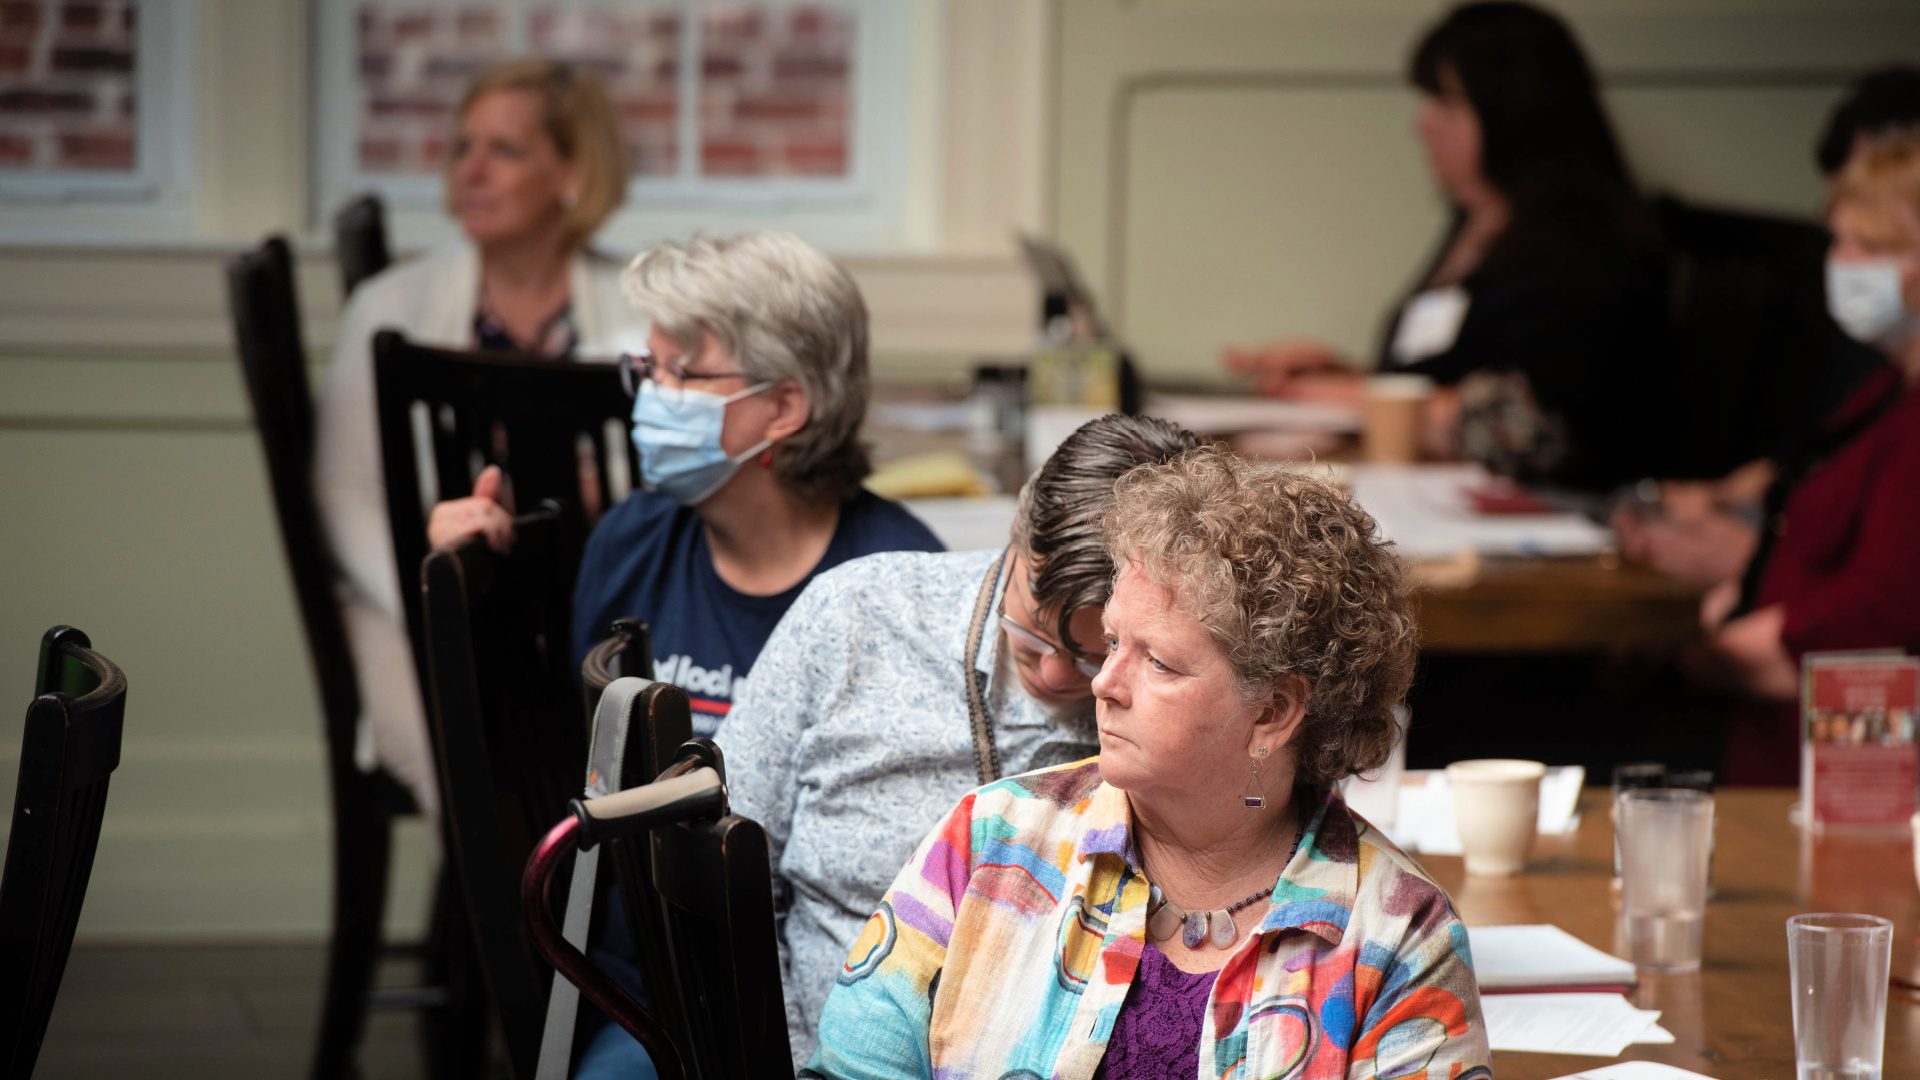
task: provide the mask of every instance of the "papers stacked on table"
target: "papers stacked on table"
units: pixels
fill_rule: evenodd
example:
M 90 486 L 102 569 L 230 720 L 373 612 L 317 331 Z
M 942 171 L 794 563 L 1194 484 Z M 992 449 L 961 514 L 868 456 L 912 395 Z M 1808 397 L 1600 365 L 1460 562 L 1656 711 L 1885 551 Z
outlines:
M 1479 465 L 1354 465 L 1348 471 L 1355 500 L 1374 517 L 1383 536 L 1395 542 L 1402 556 L 1411 559 L 1448 558 L 1468 549 L 1487 555 L 1592 556 L 1612 546 L 1611 531 L 1576 512 L 1483 514 L 1465 492 L 1488 485 L 1492 476 Z
M 1459 855 L 1463 850 L 1454 821 L 1451 789 L 1444 770 L 1414 770 L 1406 773 L 1399 789 L 1393 828 L 1385 830 L 1394 842 L 1408 852 L 1420 854 Z M 1542 780 L 1538 830 L 1541 834 L 1558 836 L 1572 834 L 1579 826 L 1578 801 L 1584 780 L 1584 768 L 1579 766 L 1550 767 Z
M 1593 947 L 1554 925 L 1539 924 L 1475 927 L 1467 930 L 1477 980 L 1483 994 L 1490 992 L 1568 987 L 1633 986 L 1636 982 L 1635 965 Z
M 1543 924 L 1468 928 L 1468 935 L 1490 1046 L 1496 1050 L 1618 1056 L 1631 1043 L 1672 1043 L 1673 1036 L 1658 1026 L 1659 1011 L 1637 1009 L 1619 992 L 1600 992 L 1600 987 L 1632 986 L 1636 980 L 1634 965 L 1589 945 L 1555 926 Z M 1556 992 L 1515 993 L 1515 989 L 1550 989 Z
M 1553 993 L 1545 994 L 1507 994 L 1482 996 L 1481 1005 L 1491 1050 L 1537 1052 L 1617 1057 L 1634 1043 L 1671 1043 L 1675 1038 L 1658 1025 L 1659 1011 L 1637 1009 L 1620 994 L 1592 993 Z

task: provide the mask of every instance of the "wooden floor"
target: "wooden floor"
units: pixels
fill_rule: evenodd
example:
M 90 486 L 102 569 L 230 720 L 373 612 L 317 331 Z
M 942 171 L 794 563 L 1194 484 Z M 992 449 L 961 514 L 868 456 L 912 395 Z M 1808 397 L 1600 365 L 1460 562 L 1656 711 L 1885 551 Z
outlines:
M 304 1080 L 309 1069 L 324 961 L 324 948 L 317 944 L 78 946 L 73 951 L 35 1073 L 35 1080 L 76 1080 L 110 1076 L 194 1080 Z M 365 1080 L 410 1080 L 424 1075 L 415 1012 L 374 1013 L 359 1058 Z M 415 982 L 418 974 L 402 961 L 385 964 L 381 981 L 399 986 Z

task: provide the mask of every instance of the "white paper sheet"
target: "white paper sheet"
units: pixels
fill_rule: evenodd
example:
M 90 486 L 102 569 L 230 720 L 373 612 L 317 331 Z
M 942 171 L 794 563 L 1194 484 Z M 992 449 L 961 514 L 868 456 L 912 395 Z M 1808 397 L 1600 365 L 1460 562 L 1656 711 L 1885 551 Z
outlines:
M 1395 542 L 1402 556 L 1410 558 L 1448 558 L 1467 548 L 1488 555 L 1592 555 L 1608 549 L 1612 543 L 1611 531 L 1576 513 L 1481 514 L 1462 491 L 1489 482 L 1489 474 L 1479 465 L 1354 465 L 1350 472 L 1353 497 L 1374 517 L 1383 536 Z
M 1637 981 L 1634 964 L 1593 947 L 1556 926 L 1548 924 L 1475 927 L 1467 929 L 1478 984 L 1484 988 L 1510 988 L 1536 986 L 1633 985 Z
M 1417 854 L 1458 855 L 1463 852 L 1453 816 L 1452 793 L 1444 770 L 1415 770 L 1407 772 L 1400 790 L 1394 828 L 1387 830 L 1391 839 L 1402 848 Z M 1550 767 L 1542 781 L 1538 831 L 1545 835 L 1569 835 L 1578 828 L 1577 802 L 1584 782 L 1584 769 L 1580 766 Z
M 1616 1057 L 1659 1018 L 1660 1012 L 1637 1009 L 1620 994 L 1553 993 L 1485 995 L 1481 1000 L 1490 1046 L 1493 1050 L 1575 1054 Z
M 1712 1080 L 1707 1076 L 1673 1066 L 1654 1062 L 1640 1061 L 1630 1061 L 1599 1067 L 1562 1077 L 1557 1080 Z

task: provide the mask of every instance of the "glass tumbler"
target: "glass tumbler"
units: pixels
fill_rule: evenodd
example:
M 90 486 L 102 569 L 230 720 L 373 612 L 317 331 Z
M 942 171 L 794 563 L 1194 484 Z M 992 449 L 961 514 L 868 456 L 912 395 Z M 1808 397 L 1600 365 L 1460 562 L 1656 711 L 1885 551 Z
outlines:
M 1798 1080 L 1879 1080 L 1881 1074 L 1893 924 L 1885 918 L 1861 914 L 1818 913 L 1797 915 L 1786 921 Z
M 1666 786 L 1667 766 L 1663 763 L 1651 762 L 1616 764 L 1612 769 L 1611 784 L 1613 801 L 1610 807 L 1610 818 L 1615 828 L 1613 889 L 1620 889 L 1621 868 L 1619 842 L 1619 799 L 1625 791 L 1642 788 Z
M 1668 972 L 1690 972 L 1699 968 L 1713 819 L 1713 796 L 1698 791 L 1666 788 L 1628 790 L 1620 796 L 1618 837 L 1623 873 L 1622 901 L 1630 960 L 1643 969 Z

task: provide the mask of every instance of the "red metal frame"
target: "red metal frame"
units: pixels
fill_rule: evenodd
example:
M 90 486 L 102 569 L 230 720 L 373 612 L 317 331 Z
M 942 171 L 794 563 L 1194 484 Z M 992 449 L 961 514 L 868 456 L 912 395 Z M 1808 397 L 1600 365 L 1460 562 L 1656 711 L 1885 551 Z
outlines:
M 524 915 L 537 947 L 560 975 L 575 985 L 586 998 L 638 1040 L 649 1055 L 661 1080 L 685 1080 L 685 1067 L 680 1054 L 665 1029 L 646 1010 L 565 939 L 553 920 L 548 899 L 551 879 L 567 853 L 575 850 L 580 822 L 570 814 L 548 832 L 530 858 L 522 878 L 521 895 Z

